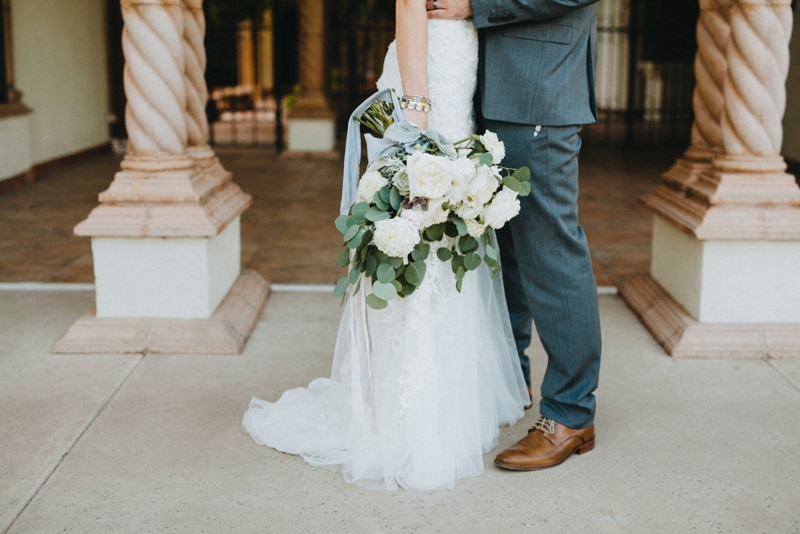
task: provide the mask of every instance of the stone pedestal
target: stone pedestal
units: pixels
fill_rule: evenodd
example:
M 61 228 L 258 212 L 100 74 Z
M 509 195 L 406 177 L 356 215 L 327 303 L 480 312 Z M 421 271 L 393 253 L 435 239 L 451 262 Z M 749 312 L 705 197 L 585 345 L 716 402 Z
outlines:
M 288 116 L 287 148 L 289 152 L 330 153 L 335 149 L 335 117 L 324 94 L 325 65 L 324 60 L 324 0 L 300 0 L 300 76 L 301 94 Z
M 788 44 L 792 18 L 789 0 L 704 0 L 698 30 L 697 88 L 694 103 L 696 120 L 690 149 L 642 201 L 655 212 L 651 275 L 639 276 L 621 285 L 620 293 L 669 352 L 675 357 L 800 357 L 800 276 L 796 273 L 800 260 L 800 190 L 780 154 L 782 136 L 781 123 L 786 97 L 784 83 L 788 69 Z
M 208 97 L 203 75 L 206 60 L 203 42 L 205 27 L 201 0 L 121 0 L 124 21 L 123 46 L 125 53 L 126 121 L 129 137 L 128 152 L 109 188 L 99 195 L 100 204 L 75 229 L 76 235 L 91 237 L 96 281 L 96 309 L 78 321 L 54 347 L 56 352 L 121 352 L 240 353 L 268 293 L 268 283 L 251 271 L 240 275 L 240 217 L 253 200 L 235 184 L 207 144 L 208 126 L 204 108 Z

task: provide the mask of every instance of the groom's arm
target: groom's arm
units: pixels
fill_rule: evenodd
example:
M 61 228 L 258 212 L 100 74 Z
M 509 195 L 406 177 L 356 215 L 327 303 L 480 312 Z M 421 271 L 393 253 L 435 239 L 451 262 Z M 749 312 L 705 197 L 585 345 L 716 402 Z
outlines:
M 484 28 L 506 24 L 531 21 L 538 22 L 556 19 L 573 11 L 595 3 L 600 0 L 437 0 L 437 9 L 433 11 L 433 1 L 429 0 L 427 4 L 430 18 L 461 19 L 471 15 L 477 28 Z

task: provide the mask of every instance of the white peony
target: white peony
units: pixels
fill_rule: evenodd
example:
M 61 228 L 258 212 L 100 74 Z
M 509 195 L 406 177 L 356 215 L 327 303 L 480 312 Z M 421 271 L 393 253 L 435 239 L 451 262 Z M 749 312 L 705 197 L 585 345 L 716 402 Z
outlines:
M 421 240 L 420 232 L 416 226 L 410 221 L 406 219 L 397 217 L 376 222 L 373 240 L 379 250 L 391 257 L 405 258 Z
M 475 176 L 467 185 L 467 195 L 474 201 L 482 206 L 491 200 L 492 196 L 499 186 L 499 183 L 495 175 L 489 167 L 483 165 L 478 168 Z
M 416 151 L 407 159 L 407 170 L 409 181 L 410 198 L 426 198 L 431 199 L 440 198 L 447 194 L 451 188 L 455 178 L 450 160 L 446 157 L 436 156 L 420 151 Z
M 498 165 L 505 157 L 506 153 L 504 143 L 500 141 L 496 133 L 487 130 L 479 139 L 488 152 L 492 155 L 493 163 Z
M 388 180 L 376 171 L 365 172 L 359 182 L 357 192 L 357 202 L 366 202 L 370 204 L 374 203 L 373 199 L 374 195 L 384 187 L 388 185 Z
M 405 209 L 401 213 L 401 218 L 409 221 L 415 225 L 418 230 L 422 228 L 423 220 L 422 216 L 417 211 Z
M 485 225 L 481 223 L 474 219 L 466 219 L 465 222 L 467 227 L 467 231 L 469 235 L 475 238 L 479 238 L 484 234 L 486 229 Z
M 426 206 L 417 206 L 412 209 L 421 217 L 422 221 L 421 230 L 446 221 L 450 211 L 443 208 L 445 200 L 441 198 L 439 199 L 429 200 Z
M 502 228 L 506 222 L 517 215 L 520 211 L 521 206 L 516 192 L 505 187 L 497 194 L 489 205 L 483 210 L 482 219 L 485 225 L 497 229 Z

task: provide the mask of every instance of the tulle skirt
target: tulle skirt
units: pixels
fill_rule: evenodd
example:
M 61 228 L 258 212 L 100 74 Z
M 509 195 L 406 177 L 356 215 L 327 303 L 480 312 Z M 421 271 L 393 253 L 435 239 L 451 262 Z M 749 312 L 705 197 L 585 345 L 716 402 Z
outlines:
M 331 377 L 314 379 L 307 388 L 287 390 L 276 403 L 253 398 L 243 420 L 244 428 L 256 442 L 287 453 L 300 455 L 311 465 L 341 470 L 346 481 L 366 488 L 422 490 L 452 489 L 457 479 L 477 475 L 483 472 L 483 454 L 496 446 L 500 427 L 520 420 L 528 398 L 507 313 L 500 275 L 493 278 L 486 264 L 465 277 L 462 293 L 457 292 L 450 264 L 439 261 L 432 246 L 426 277 L 421 287 L 408 298 L 392 300 L 383 311 L 366 307 L 363 289 L 346 303 L 337 338 Z

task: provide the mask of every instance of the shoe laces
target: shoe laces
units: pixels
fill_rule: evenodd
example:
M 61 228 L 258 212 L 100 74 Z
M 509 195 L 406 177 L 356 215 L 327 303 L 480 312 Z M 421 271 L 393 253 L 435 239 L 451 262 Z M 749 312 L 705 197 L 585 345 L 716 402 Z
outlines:
M 545 433 L 550 434 L 554 434 L 555 430 L 556 421 L 542 416 L 536 422 L 529 430 L 529 433 L 537 429 L 541 430 Z

